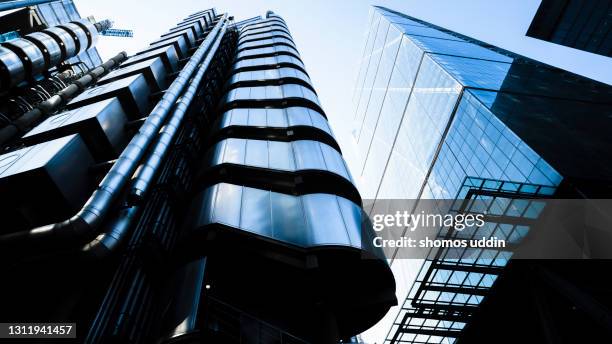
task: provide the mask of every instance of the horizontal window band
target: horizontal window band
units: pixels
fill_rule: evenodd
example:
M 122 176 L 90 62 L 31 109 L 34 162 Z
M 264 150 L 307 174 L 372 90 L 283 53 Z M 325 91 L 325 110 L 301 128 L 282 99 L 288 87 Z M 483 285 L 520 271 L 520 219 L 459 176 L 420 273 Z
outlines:
M 233 69 L 231 73 L 235 73 L 247 71 L 255 71 L 259 70 L 268 69 L 288 67 L 297 69 L 305 73 L 306 73 L 305 69 L 298 65 L 292 63 L 284 62 L 280 62 L 282 63 L 272 64 L 266 64 L 242 67 Z
M 220 106 L 220 111 L 224 111 L 236 108 L 281 108 L 293 106 L 304 106 L 320 113 L 324 113 L 323 109 L 319 105 L 308 99 L 300 97 L 289 97 L 291 98 L 271 99 L 265 99 L 257 100 L 253 99 L 235 100 L 225 103 Z
M 295 46 L 295 43 L 291 37 L 287 37 L 278 35 L 274 35 L 269 37 L 263 37 L 259 39 L 255 39 L 241 42 L 237 42 L 237 51 L 248 49 L 252 49 L 257 46 L 267 45 L 271 45 L 275 43 L 284 43 L 291 46 Z
M 261 26 L 262 27 L 253 28 L 241 31 L 238 35 L 243 36 L 251 34 L 255 34 L 268 31 L 272 29 L 278 28 L 283 29 L 289 32 L 289 30 L 287 26 L 282 23 L 278 22 L 274 22 L 267 25 Z
M 290 47 L 296 50 L 297 52 L 297 48 L 293 42 L 289 43 L 286 41 L 276 41 L 272 42 L 268 42 L 264 44 L 251 46 L 243 47 L 238 46 L 236 50 L 237 53 L 248 50 L 263 48 L 282 45 Z
M 294 54 L 293 52 L 288 50 L 280 50 L 268 53 L 263 53 L 248 55 L 242 54 L 242 56 L 237 57 L 241 54 L 238 54 L 234 61 L 235 62 L 246 60 L 259 58 L 272 57 L 284 55 L 291 56 L 301 61 L 301 59 L 296 50 Z
M 238 39 L 238 46 L 242 45 L 243 44 L 255 42 L 268 39 L 280 38 L 284 38 L 289 40 L 293 42 L 291 35 L 287 34 L 281 34 L 277 32 L 268 35 L 266 34 L 261 34 L 266 36 L 249 38 L 248 37 L 242 37 Z
M 238 40 L 240 42 L 244 41 L 264 35 L 268 35 L 271 36 L 276 34 L 281 35 L 285 37 L 292 37 L 290 33 L 286 30 L 284 28 L 276 27 L 277 28 L 272 28 L 268 30 L 263 31 L 244 34 L 239 35 Z
M 355 186 L 350 181 L 339 175 L 329 171 L 312 169 L 308 170 L 287 171 L 229 163 L 224 163 L 211 167 L 203 167 L 197 178 L 193 189 L 198 192 L 212 185 L 220 183 L 229 183 L 269 190 L 290 195 L 302 195 L 318 193 L 333 194 L 347 199 L 361 206 L 361 197 Z
M 263 27 L 272 23 L 280 23 L 284 25 L 286 25 L 285 21 L 279 18 L 270 18 L 272 19 L 263 20 L 258 22 L 246 24 L 246 25 L 242 27 L 241 32 L 251 29 Z
M 315 89 L 310 83 L 310 82 L 303 79 L 292 77 L 283 77 L 275 79 L 253 80 L 249 80 L 239 81 L 227 84 L 225 88 L 226 92 L 232 89 L 242 87 L 265 86 L 275 85 L 292 84 L 296 84 L 304 86 L 316 93 Z
M 221 128 L 217 127 L 216 131 L 211 134 L 209 144 L 211 145 L 224 139 L 229 138 L 255 139 L 262 140 L 269 140 L 287 142 L 298 140 L 310 140 L 320 142 L 328 145 L 336 150 L 341 154 L 341 149 L 333 136 L 321 129 L 313 126 L 302 125 L 285 127 L 267 127 L 257 126 L 235 125 L 231 125 Z
M 244 32 L 239 34 L 239 39 L 247 37 L 252 35 L 256 35 L 268 33 L 275 31 L 278 31 L 286 33 L 287 35 L 291 35 L 289 31 L 288 31 L 286 27 L 278 25 L 274 25 L 260 30 L 253 30 L 249 32 Z

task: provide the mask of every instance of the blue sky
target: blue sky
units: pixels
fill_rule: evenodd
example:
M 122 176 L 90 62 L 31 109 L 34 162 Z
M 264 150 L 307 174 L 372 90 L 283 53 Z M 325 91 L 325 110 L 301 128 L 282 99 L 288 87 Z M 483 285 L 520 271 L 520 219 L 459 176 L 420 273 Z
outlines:
M 202 9 L 214 7 L 219 11 L 228 12 L 238 20 L 262 14 L 271 9 L 285 18 L 345 155 L 351 166 L 356 153 L 350 133 L 353 119 L 351 97 L 365 38 L 367 20 L 371 5 L 381 5 L 413 16 L 543 62 L 607 83 L 612 85 L 612 59 L 526 37 L 525 34 L 541 0 L 399 0 L 377 1 L 355 0 L 230 0 L 226 1 L 172 0 L 127 1 L 123 0 L 74 0 L 82 16 L 94 15 L 98 20 L 107 18 L 115 21 L 115 27 L 135 30 L 134 38 L 118 38 L 102 37 L 97 46 L 104 60 L 123 50 L 132 53 L 145 46 L 189 14 Z

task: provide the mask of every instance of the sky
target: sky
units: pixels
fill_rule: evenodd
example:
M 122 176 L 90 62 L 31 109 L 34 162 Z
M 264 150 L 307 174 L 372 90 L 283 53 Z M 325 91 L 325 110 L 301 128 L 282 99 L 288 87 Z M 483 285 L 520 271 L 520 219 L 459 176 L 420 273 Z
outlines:
M 350 166 L 354 166 L 358 153 L 351 135 L 353 114 L 352 93 L 365 40 L 366 26 L 371 5 L 384 6 L 560 68 L 612 85 L 612 59 L 602 56 L 527 37 L 525 33 L 539 5 L 540 0 L 390 0 L 383 1 L 353 0 L 240 0 L 214 1 L 192 0 L 103 0 L 74 0 L 77 8 L 82 16 L 94 15 L 97 20 L 109 19 L 115 22 L 114 27 L 134 30 L 134 38 L 101 37 L 97 46 L 104 61 L 123 50 L 132 54 L 157 38 L 189 14 L 206 8 L 215 7 L 218 12 L 228 12 L 238 20 L 264 14 L 268 10 L 272 10 L 283 17 L 287 23 L 345 156 Z

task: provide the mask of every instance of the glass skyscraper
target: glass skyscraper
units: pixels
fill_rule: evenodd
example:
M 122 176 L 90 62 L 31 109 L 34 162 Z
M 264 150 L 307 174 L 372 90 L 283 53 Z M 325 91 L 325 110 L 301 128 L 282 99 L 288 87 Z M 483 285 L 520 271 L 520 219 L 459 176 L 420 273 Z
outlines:
M 367 25 L 368 31 L 354 95 L 355 123 L 353 134 L 361 155 L 359 166 L 353 170 L 364 198 L 373 200 L 373 204 L 389 199 L 461 199 L 486 195 L 498 206 L 500 215 L 510 216 L 509 198 L 524 197 L 596 198 L 610 196 L 612 176 L 612 139 L 609 134 L 612 129 L 612 87 L 538 62 L 383 7 L 374 7 Z M 441 256 L 430 257 L 423 262 L 397 258 L 397 251 L 389 256 L 397 282 L 397 295 L 402 306 L 395 308 L 372 330 L 364 335 L 365 340 L 389 343 L 452 343 L 464 337 L 467 343 L 477 342 L 475 333 L 483 328 L 474 323 L 481 303 L 510 296 L 493 289 L 511 255 L 503 250 L 481 250 L 476 257 L 448 258 Z M 493 224 L 488 234 L 502 232 L 504 238 L 523 238 L 527 227 L 517 222 L 510 224 Z M 525 317 L 521 312 L 487 308 L 491 317 L 510 314 Z M 564 280 L 570 280 L 579 267 L 569 264 L 561 274 Z M 480 341 L 499 342 L 499 338 L 486 337 L 484 329 Z M 589 287 L 583 286 L 586 295 L 603 302 L 597 293 L 589 294 Z M 534 332 L 535 343 L 545 336 Z M 534 210 L 527 204 L 523 214 Z M 572 329 L 561 326 L 565 332 Z
M 612 23 L 612 1 L 608 0 L 589 1 L 571 0 L 542 0 L 540 5 L 530 25 L 526 34 L 531 37 L 605 56 L 612 57 L 612 31 L 610 27 Z

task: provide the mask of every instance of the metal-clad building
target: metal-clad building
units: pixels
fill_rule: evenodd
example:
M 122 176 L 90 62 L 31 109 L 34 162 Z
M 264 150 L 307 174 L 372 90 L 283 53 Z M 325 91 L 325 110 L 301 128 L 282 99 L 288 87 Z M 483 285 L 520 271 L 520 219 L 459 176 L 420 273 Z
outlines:
M 28 90 L 34 95 L 24 108 L 8 107 L 0 131 L 0 219 L 0 270 L 5 278 L 0 285 L 0 322 L 76 322 L 76 341 L 92 343 L 344 343 L 379 320 L 396 302 L 394 278 L 382 252 L 371 244 L 372 228 L 361 207 L 361 200 L 285 20 L 273 13 L 235 24 L 231 16 L 210 9 L 190 15 L 132 56 L 122 53 L 75 79 L 60 79 L 46 70 L 76 51 L 65 47 L 94 41 L 99 27 L 80 21 L 29 34 L 28 38 L 45 37 L 43 46 L 64 43 L 55 56 L 23 41 L 3 45 L 3 90 L 11 97 Z M 21 46 L 40 57 L 40 63 L 31 64 Z M 42 10 L 49 17 L 59 4 L 52 4 Z M 354 280 L 357 275 L 368 275 L 367 279 Z

